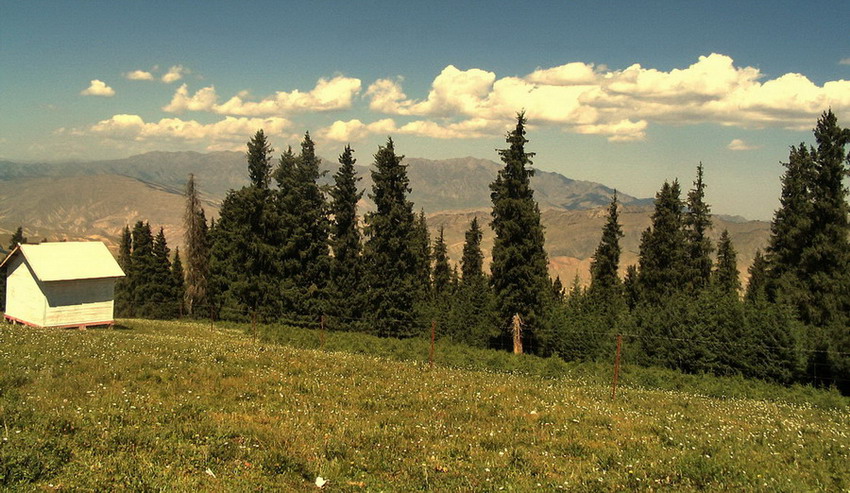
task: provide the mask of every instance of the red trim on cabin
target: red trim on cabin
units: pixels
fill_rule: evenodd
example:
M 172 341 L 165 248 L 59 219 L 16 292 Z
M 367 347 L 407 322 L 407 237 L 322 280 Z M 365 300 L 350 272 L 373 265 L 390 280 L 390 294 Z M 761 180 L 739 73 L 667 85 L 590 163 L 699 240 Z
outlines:
M 91 322 L 74 324 L 47 326 L 42 326 L 4 314 L 4 318 L 8 321 L 15 323 L 19 323 L 26 326 L 37 328 L 78 328 L 83 329 L 96 326 L 114 326 L 114 320 L 98 322 Z

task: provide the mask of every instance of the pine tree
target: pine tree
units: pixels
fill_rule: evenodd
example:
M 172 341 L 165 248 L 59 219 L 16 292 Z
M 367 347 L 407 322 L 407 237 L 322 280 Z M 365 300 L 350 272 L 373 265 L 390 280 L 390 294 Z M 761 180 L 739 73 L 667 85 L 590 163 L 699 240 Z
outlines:
M 374 333 L 381 336 L 408 337 L 414 335 L 414 321 L 413 310 L 416 291 L 418 286 L 417 273 L 418 260 L 413 248 L 414 214 L 408 196 L 410 189 L 406 166 L 401 163 L 403 156 L 396 155 L 391 137 L 385 146 L 380 146 L 374 157 L 373 184 L 371 197 L 377 209 L 366 215 L 366 242 L 364 247 L 368 268 L 367 278 L 370 297 L 369 310 Z
M 627 267 L 623 282 L 623 290 L 626 303 L 629 309 L 635 309 L 641 298 L 638 280 L 639 276 L 637 266 L 632 264 Z
M 601 240 L 593 256 L 590 269 L 591 273 L 590 293 L 604 297 L 615 296 L 620 284 L 618 273 L 621 248 L 618 241 L 623 237 L 622 229 L 618 221 L 618 207 L 617 194 L 615 190 L 609 208 L 607 221 L 603 229 Z
M 178 314 L 178 303 L 174 294 L 174 280 L 171 268 L 170 252 L 163 228 L 161 228 L 153 240 L 152 252 L 154 260 L 154 276 L 147 281 L 154 285 L 153 296 L 149 299 L 150 307 L 149 315 L 158 318 L 172 318 Z
M 439 299 L 448 294 L 451 281 L 451 270 L 448 259 L 447 248 L 444 236 L 444 227 L 441 226 L 433 249 L 434 255 L 433 284 L 433 290 L 436 298 Z
M 253 187 L 264 189 L 269 187 L 271 172 L 271 162 L 273 150 L 270 145 L 262 129 L 260 129 L 248 143 L 248 150 L 246 154 L 248 162 L 249 179 Z
M 149 223 L 138 221 L 134 226 L 131 234 L 133 247 L 127 277 L 129 293 L 130 312 L 132 316 L 151 317 L 154 313 L 153 301 L 157 295 L 159 288 L 155 283 L 157 267 L 153 251 L 153 236 Z
M 178 308 L 177 316 L 181 316 L 184 314 L 185 308 L 184 302 L 186 289 L 185 284 L 185 275 L 178 246 L 175 250 L 174 258 L 171 264 L 171 275 L 173 295 Z
M 801 314 L 805 322 L 824 327 L 833 324 L 847 326 L 850 322 L 850 255 L 850 223 L 848 217 L 850 210 L 847 200 L 847 190 L 843 182 L 848 172 L 845 166 L 845 147 L 850 141 L 850 129 L 840 128 L 833 112 L 827 111 L 820 118 L 814 131 L 817 147 L 815 155 L 815 171 L 810 189 L 812 194 L 811 221 L 807 243 L 801 254 L 800 262 L 801 276 L 808 292 L 812 295 L 811 302 L 801 306 Z
M 418 297 L 423 298 L 427 296 L 431 291 L 431 264 L 433 256 L 431 247 L 430 235 L 424 210 L 420 210 L 419 214 L 414 219 L 413 231 L 411 239 L 414 258 L 415 283 Z
M 711 255 L 713 251 L 713 245 L 707 234 L 712 227 L 712 223 L 709 206 L 704 201 L 706 185 L 703 180 L 703 164 L 699 163 L 697 170 L 697 177 L 694 183 L 694 188 L 687 193 L 686 209 L 683 219 L 686 245 L 684 258 L 686 270 L 683 274 L 687 290 L 691 292 L 698 291 L 709 285 L 712 267 Z
M 496 343 L 500 334 L 496 320 L 495 309 L 495 300 L 489 285 L 489 280 L 483 270 L 483 263 L 484 257 L 481 250 L 482 232 L 477 217 L 474 217 L 465 235 L 465 240 L 461 262 L 461 274 L 450 325 L 447 329 L 454 339 L 478 347 L 489 347 Z
M 317 181 L 325 174 L 320 171 L 320 160 L 315 153 L 315 145 L 307 131 L 301 145 L 301 151 L 296 162 L 296 170 L 295 209 L 289 212 L 296 222 L 292 226 L 295 233 L 290 240 L 294 242 L 300 259 L 299 272 L 296 278 L 297 285 L 303 292 L 302 296 L 304 300 L 303 313 L 315 318 L 324 313 L 326 290 L 330 267 L 329 244 L 329 231 L 330 225 L 327 213 L 328 207 L 323 193 Z
M 357 176 L 354 165 L 356 161 L 353 157 L 353 151 L 350 146 L 346 146 L 344 152 L 339 157 L 340 168 L 334 176 L 334 185 L 330 192 L 331 197 L 330 212 L 333 217 L 331 228 L 331 245 L 334 253 L 331 266 L 331 280 L 334 303 L 331 310 L 333 314 L 350 320 L 360 318 L 363 314 L 362 274 L 363 270 L 361 254 L 361 234 L 358 225 L 357 204 L 364 192 L 357 189 L 357 183 L 361 178 Z
M 741 286 L 737 264 L 737 254 L 732 243 L 727 230 L 724 229 L 718 242 L 717 251 L 717 261 L 711 280 L 721 294 L 731 296 L 738 297 Z
M 251 184 L 239 190 L 229 192 L 222 203 L 218 222 L 210 228 L 211 245 L 209 291 L 218 310 L 225 310 L 224 315 L 230 318 L 248 319 L 253 314 L 257 314 L 261 320 L 277 317 L 281 312 L 281 282 L 280 235 L 282 230 L 273 192 L 268 187 L 268 165 L 271 151 L 261 131 L 248 144 L 248 166 Z
M 815 171 L 814 151 L 802 143 L 797 147 L 792 146 L 785 172 L 782 178 L 782 189 L 779 207 L 771 224 L 771 237 L 766 253 L 768 275 L 767 292 L 769 299 L 782 302 L 796 308 L 807 303 L 807 294 L 802 283 L 800 267 L 803 249 L 809 244 L 812 212 L 812 183 Z
M 116 280 L 114 291 L 114 309 L 116 316 L 123 317 L 132 316 L 132 293 L 130 287 L 129 275 L 131 270 L 132 238 L 129 226 L 125 224 L 125 228 L 122 231 L 122 235 L 119 241 L 119 253 L 118 262 L 125 276 Z
M 185 192 L 186 200 L 186 207 L 184 213 L 184 240 L 186 252 L 185 305 L 189 315 L 194 315 L 196 306 L 200 307 L 206 302 L 207 286 L 209 271 L 209 250 L 208 229 L 204 211 L 201 205 L 196 187 L 194 175 L 189 174 Z
M 465 234 L 465 241 L 461 261 L 461 280 L 463 284 L 468 284 L 476 280 L 484 277 L 483 266 L 484 257 L 481 251 L 481 243 L 483 235 L 477 217 L 473 217 L 469 228 Z
M 652 225 L 642 234 L 639 255 L 639 272 L 638 279 L 642 299 L 652 304 L 657 303 L 675 293 L 681 292 L 684 287 L 684 256 L 685 258 L 682 212 L 683 205 L 680 199 L 680 190 L 678 181 L 671 183 L 665 182 L 655 199 L 655 209 L 652 216 Z
M 522 345 L 533 353 L 547 352 L 543 323 L 546 302 L 551 286 L 548 275 L 548 262 L 544 247 L 544 234 L 538 206 L 533 197 L 533 191 L 529 182 L 534 170 L 530 169 L 532 153 L 525 153 L 525 131 L 526 117 L 520 113 L 514 130 L 507 134 L 508 149 L 498 150 L 505 167 L 500 170 L 496 179 L 490 186 L 493 205 L 491 226 L 496 234 L 492 254 L 492 282 L 499 309 L 499 319 L 504 328 L 504 348 L 510 347 L 509 320 L 518 313 L 525 323 Z
M 756 251 L 753 262 L 748 269 L 749 279 L 745 295 L 745 300 L 752 303 L 758 300 L 766 300 L 767 264 L 766 259 L 760 249 Z
M 28 239 L 24 236 L 22 226 L 19 226 L 16 230 L 11 237 L 8 249 L 11 251 L 20 244 L 27 244 Z

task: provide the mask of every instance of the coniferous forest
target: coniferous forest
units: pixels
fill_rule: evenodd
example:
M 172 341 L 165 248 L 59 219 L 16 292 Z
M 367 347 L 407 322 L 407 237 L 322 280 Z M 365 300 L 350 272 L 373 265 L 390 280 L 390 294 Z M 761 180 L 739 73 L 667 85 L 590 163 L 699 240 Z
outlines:
M 128 276 L 116 285 L 116 314 L 131 317 L 170 318 L 181 316 L 313 326 L 319 323 L 331 330 L 356 331 L 384 337 L 428 337 L 433 326 L 437 336 L 473 346 L 512 350 L 519 344 L 524 352 L 581 361 L 611 361 L 618 335 L 622 338 L 624 359 L 644 366 L 661 366 L 686 372 L 744 376 L 785 384 L 799 383 L 834 387 L 850 395 L 850 208 L 845 182 L 850 164 L 850 129 L 842 128 L 829 110 L 816 121 L 813 144 L 792 145 L 782 178 L 781 201 L 772 221 L 770 242 L 750 266 L 747 286 L 741 286 L 734 245 L 725 230 L 716 245 L 708 237 L 713 224 L 701 162 L 687 191 L 677 180 L 663 183 L 655 198 L 650 227 L 641 236 L 638 264 L 627 266 L 624 278 L 619 277 L 622 230 L 618 221 L 619 203 L 614 193 L 591 265 L 591 283 L 585 288 L 577 280 L 565 288 L 561 279 L 550 279 L 539 210 L 529 183 L 533 154 L 527 148 L 525 114 L 520 114 L 499 155 L 503 166 L 491 184 L 492 218 L 489 224 L 469 223 L 461 259 L 449 259 L 442 230 L 432 232 L 409 198 L 411 190 L 404 159 L 390 139 L 372 155 L 372 190 L 359 189 L 354 148 L 345 146 L 330 186 L 320 186 L 320 161 L 308 132 L 297 150 L 289 147 L 276 155 L 262 129 L 249 140 L 246 155 L 250 185 L 228 192 L 216 221 L 207 222 L 191 175 L 186 188 L 184 252 L 171 255 L 162 229 L 154 236 L 149 224 L 140 222 L 123 230 L 118 261 Z M 481 249 L 482 229 L 490 226 L 496 234 L 488 273 Z M 361 215 L 356 205 L 365 192 L 376 209 Z

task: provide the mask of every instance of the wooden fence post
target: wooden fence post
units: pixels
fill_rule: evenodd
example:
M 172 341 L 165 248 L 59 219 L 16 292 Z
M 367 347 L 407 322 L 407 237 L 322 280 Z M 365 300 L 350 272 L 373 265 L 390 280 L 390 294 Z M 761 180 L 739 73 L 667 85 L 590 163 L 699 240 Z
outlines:
M 432 319 L 430 339 L 429 362 L 430 368 L 433 369 L 434 363 L 435 341 L 436 325 L 436 321 Z
M 521 329 L 522 321 L 518 313 L 513 316 L 512 323 L 512 327 L 513 349 L 514 354 L 523 354 L 523 349 L 521 335 L 522 327 Z
M 614 400 L 616 396 L 616 391 L 617 387 L 620 364 L 622 337 L 619 333 L 616 338 L 617 343 L 616 348 L 613 379 L 612 388 L 612 400 Z

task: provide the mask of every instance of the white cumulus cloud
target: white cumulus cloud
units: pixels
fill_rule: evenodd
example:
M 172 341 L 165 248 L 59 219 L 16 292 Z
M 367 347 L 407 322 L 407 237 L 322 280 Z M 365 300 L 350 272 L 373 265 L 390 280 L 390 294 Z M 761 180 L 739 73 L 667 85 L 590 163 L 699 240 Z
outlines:
M 416 122 L 410 125 L 424 132 L 440 127 L 442 136 L 451 134 L 450 125 L 466 121 L 510 121 L 519 109 L 525 109 L 531 122 L 558 126 L 568 132 L 603 135 L 612 141 L 642 140 L 651 124 L 683 125 L 709 123 L 746 128 L 777 127 L 789 129 L 809 128 L 820 113 L 830 106 L 835 111 L 850 111 L 850 81 L 838 80 L 817 85 L 802 74 L 791 73 L 768 79 L 757 67 L 736 67 L 731 57 L 717 53 L 703 56 L 687 67 L 662 70 L 634 64 L 621 70 L 609 70 L 606 66 L 574 62 L 550 68 L 540 68 L 523 77 L 497 77 L 495 73 L 476 68 L 465 70 L 449 65 L 433 80 L 427 98 L 421 100 L 410 98 L 404 92 L 401 79 L 381 79 L 370 85 L 366 92 L 372 110 L 391 115 L 412 115 L 456 120 L 448 124 Z M 467 136 L 476 137 L 475 128 L 467 126 Z M 460 134 L 465 127 L 457 127 Z
M 167 83 L 172 83 L 182 79 L 186 74 L 190 73 L 190 71 L 181 65 L 177 65 L 170 67 L 168 71 L 162 76 L 161 81 Z
M 839 64 L 844 65 L 850 65 L 850 57 L 846 57 L 848 58 L 844 58 L 839 61 Z
M 86 95 L 106 97 L 110 97 L 115 95 L 115 90 L 104 83 L 104 82 L 97 79 L 91 80 L 90 85 L 87 89 L 81 91 L 80 95 Z
M 358 119 L 354 119 L 346 121 L 339 120 L 327 127 L 319 130 L 318 134 L 327 139 L 339 142 L 352 142 L 361 140 L 372 134 L 386 134 L 395 133 L 397 129 L 395 122 L 388 118 L 367 124 Z
M 291 125 L 290 121 L 281 117 L 258 118 L 246 118 L 226 117 L 222 120 L 204 125 L 194 120 L 184 120 L 177 118 L 164 118 L 156 122 L 145 122 L 139 115 L 129 114 L 117 114 L 110 118 L 96 123 L 89 128 L 89 133 L 115 139 L 129 139 L 137 141 L 159 140 L 208 141 L 210 146 L 219 146 L 215 148 L 224 148 L 222 142 L 242 142 L 261 128 L 267 135 L 282 135 Z
M 261 116 L 280 115 L 303 112 L 317 112 L 338 110 L 350 108 L 361 87 L 360 79 L 338 76 L 331 79 L 320 78 L 313 89 L 307 92 L 302 92 L 297 89 L 289 92 L 281 91 L 259 101 L 249 101 L 247 92 L 243 91 L 221 104 L 218 103 L 218 96 L 213 86 L 205 87 L 190 95 L 186 83 L 177 89 L 170 103 L 162 108 L 166 111 L 177 113 L 185 111 L 206 111 L 225 115 L 248 116 Z
M 128 72 L 124 74 L 124 77 L 129 80 L 152 80 L 155 78 L 151 72 L 140 70 L 133 70 L 135 71 Z

